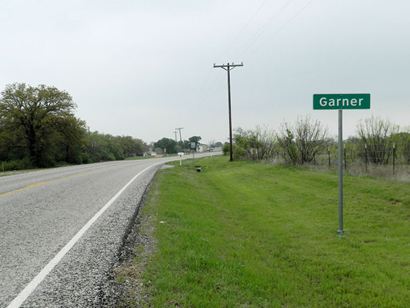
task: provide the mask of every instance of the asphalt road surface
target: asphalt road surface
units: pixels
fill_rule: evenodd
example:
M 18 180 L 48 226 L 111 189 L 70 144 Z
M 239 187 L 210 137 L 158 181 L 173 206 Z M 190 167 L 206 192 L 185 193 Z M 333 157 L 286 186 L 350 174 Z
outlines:
M 94 307 L 101 296 L 104 281 L 121 246 L 123 237 L 133 215 L 148 184 L 161 164 L 172 159 L 159 158 L 133 161 L 121 161 L 66 167 L 36 171 L 10 176 L 0 177 L 0 307 Z

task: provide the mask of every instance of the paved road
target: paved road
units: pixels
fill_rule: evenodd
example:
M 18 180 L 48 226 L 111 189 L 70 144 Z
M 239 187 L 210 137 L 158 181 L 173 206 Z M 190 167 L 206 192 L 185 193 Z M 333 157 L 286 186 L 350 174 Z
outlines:
M 94 305 L 101 294 L 102 282 L 106 277 L 121 245 L 124 233 L 137 207 L 143 192 L 161 163 L 170 159 L 150 159 L 146 160 L 113 162 L 59 168 L 33 172 L 0 178 L 0 307 L 6 307 L 11 303 L 11 307 L 87 307 Z

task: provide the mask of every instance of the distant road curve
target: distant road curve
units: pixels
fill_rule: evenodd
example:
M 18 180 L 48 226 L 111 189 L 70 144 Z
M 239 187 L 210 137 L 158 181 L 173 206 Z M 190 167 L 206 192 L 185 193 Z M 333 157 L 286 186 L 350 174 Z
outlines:
M 95 304 L 100 294 L 101 283 L 105 278 L 120 247 L 125 230 L 148 184 L 161 164 L 178 159 L 178 157 L 120 161 L 57 168 L 0 177 L 0 307 L 89 307 Z M 220 153 L 196 154 L 197 157 L 221 154 Z

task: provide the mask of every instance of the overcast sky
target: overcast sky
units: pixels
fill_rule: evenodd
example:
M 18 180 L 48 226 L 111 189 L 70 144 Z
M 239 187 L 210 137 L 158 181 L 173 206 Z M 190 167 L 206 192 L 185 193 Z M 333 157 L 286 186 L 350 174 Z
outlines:
M 164 136 L 173 138 L 173 128 L 184 127 L 183 136 L 201 135 L 206 143 L 211 140 L 226 141 L 228 136 L 226 71 L 212 68 L 214 63 L 243 62 L 245 67 L 232 70 L 233 126 L 247 129 L 254 128 L 258 125 L 277 129 L 283 121 L 294 122 L 298 116 L 308 115 L 323 122 L 333 136 L 337 130 L 337 111 L 312 111 L 312 97 L 313 93 L 372 93 L 372 110 L 344 112 L 345 136 L 354 134 L 358 120 L 374 115 L 389 119 L 403 127 L 410 126 L 410 0 L 227 0 L 223 1 L 153 0 L 65 0 L 0 0 L 0 90 L 10 83 L 19 82 L 52 85 L 69 92 L 78 106 L 76 114 L 86 121 L 91 130 L 118 135 L 131 135 L 149 142 Z

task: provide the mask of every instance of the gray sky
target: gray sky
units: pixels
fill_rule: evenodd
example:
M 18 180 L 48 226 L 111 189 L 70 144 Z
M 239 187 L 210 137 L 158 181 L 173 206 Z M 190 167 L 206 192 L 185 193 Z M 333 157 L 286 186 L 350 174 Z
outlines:
M 313 93 L 372 93 L 372 110 L 345 112 L 345 135 L 352 135 L 359 120 L 373 114 L 390 120 L 404 127 L 410 126 L 410 101 L 408 92 L 410 79 L 410 2 L 403 0 L 251 0 L 202 1 L 72 0 L 68 1 L 46 0 L 0 0 L 0 89 L 13 82 L 53 85 L 70 93 L 78 106 L 77 115 L 86 121 L 92 130 L 119 135 L 131 135 L 149 142 L 164 136 L 173 138 L 174 127 L 184 127 L 183 136 L 201 135 L 204 141 L 217 140 L 224 141 L 228 137 L 226 72 L 212 67 L 213 63 L 244 61 L 244 67 L 232 70 L 233 125 L 247 129 L 259 125 L 277 129 L 282 121 L 294 122 L 298 116 L 307 114 L 322 121 L 332 135 L 337 133 L 337 113 L 333 111 L 312 111 L 312 97 Z

